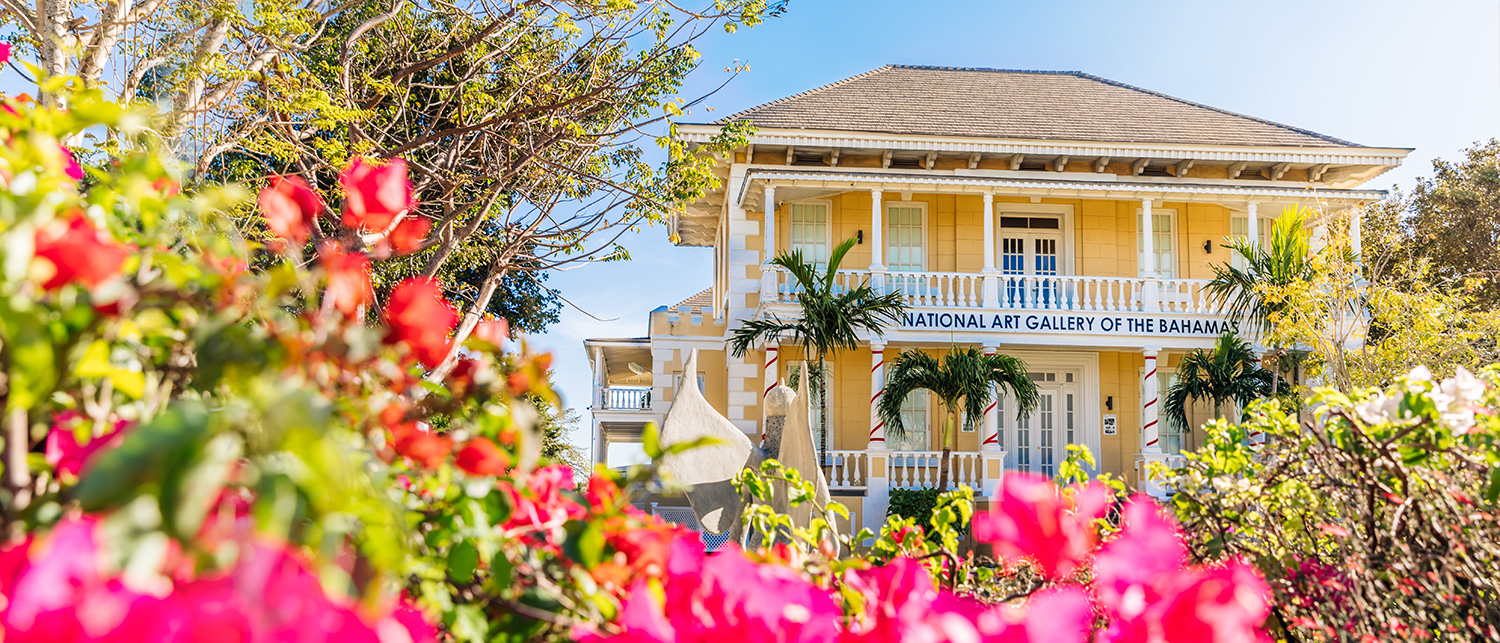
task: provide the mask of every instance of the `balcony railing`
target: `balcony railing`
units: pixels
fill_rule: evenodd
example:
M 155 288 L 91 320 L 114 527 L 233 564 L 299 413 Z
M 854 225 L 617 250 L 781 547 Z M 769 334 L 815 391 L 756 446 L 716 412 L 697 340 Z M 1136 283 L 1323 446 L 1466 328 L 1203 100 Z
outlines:
M 905 489 L 937 487 L 942 451 L 896 451 L 891 454 L 890 467 L 890 487 Z M 984 478 L 984 455 L 980 452 L 955 452 L 950 453 L 948 484 L 950 489 L 965 484 L 976 490 L 982 489 Z
M 901 292 L 913 308 L 990 308 L 1026 310 L 1120 313 L 1175 313 L 1216 314 L 1220 309 L 1206 289 L 1209 280 L 1105 277 L 1073 275 L 1046 276 L 986 275 L 977 273 L 929 272 L 891 272 L 873 273 L 867 270 L 841 270 L 835 277 L 835 292 L 844 291 L 868 282 L 879 292 Z M 794 303 L 801 286 L 780 267 L 763 267 L 762 302 Z
M 868 456 L 866 450 L 829 450 L 825 455 L 824 473 L 829 489 L 863 489 L 867 487 L 868 465 Z
M 603 389 L 601 404 L 602 410 L 651 410 L 651 395 L 652 389 L 648 387 L 608 387 Z

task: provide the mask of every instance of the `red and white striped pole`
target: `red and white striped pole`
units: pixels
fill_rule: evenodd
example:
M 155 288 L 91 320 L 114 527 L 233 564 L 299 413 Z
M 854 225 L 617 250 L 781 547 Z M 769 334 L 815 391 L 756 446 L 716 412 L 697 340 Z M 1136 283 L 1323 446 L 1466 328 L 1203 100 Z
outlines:
M 884 344 L 872 342 L 871 347 L 872 355 L 871 386 L 872 396 L 870 400 L 870 430 L 867 448 L 887 448 L 885 437 L 884 423 L 879 416 L 878 407 L 880 398 L 884 394 L 886 382 L 885 373 Z
M 1142 419 L 1143 427 L 1142 431 L 1143 453 L 1161 453 L 1159 442 L 1159 397 L 1157 373 L 1158 369 L 1157 360 L 1159 349 L 1154 347 L 1148 347 L 1143 352 L 1145 361 L 1142 402 Z
M 990 451 L 1002 451 L 1003 447 L 999 433 L 999 417 L 997 411 L 999 403 L 999 396 L 1003 394 L 996 385 L 991 384 L 992 394 L 992 400 L 985 410 L 982 422 L 982 433 L 981 450 Z M 995 355 L 998 351 L 998 346 L 992 345 L 986 345 L 981 349 L 986 356 Z

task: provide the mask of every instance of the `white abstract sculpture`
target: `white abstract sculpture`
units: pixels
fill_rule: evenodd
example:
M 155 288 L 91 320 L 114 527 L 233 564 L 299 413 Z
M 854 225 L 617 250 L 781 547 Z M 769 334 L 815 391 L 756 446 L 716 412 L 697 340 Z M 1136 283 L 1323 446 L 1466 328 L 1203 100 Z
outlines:
M 677 444 L 692 443 L 706 436 L 718 440 L 717 444 L 665 456 L 662 467 L 669 476 L 690 486 L 686 495 L 702 529 L 713 535 L 728 533 L 736 541 L 742 540 L 743 526 L 739 520 L 745 500 L 734 490 L 731 479 L 746 467 L 758 470 L 762 461 L 769 457 L 777 460 L 789 469 L 795 469 L 814 484 L 814 502 L 790 508 L 784 483 L 776 484 L 772 508 L 781 513 L 790 513 L 794 525 L 805 528 L 810 525 L 815 507 L 827 507 L 830 497 L 811 434 L 809 394 L 797 394 L 783 384 L 774 388 L 766 397 L 767 428 L 765 450 L 755 447 L 742 431 L 710 406 L 697 387 L 697 350 L 691 350 L 684 366 L 682 379 L 661 430 L 661 443 L 664 448 Z M 800 382 L 810 382 L 803 363 Z

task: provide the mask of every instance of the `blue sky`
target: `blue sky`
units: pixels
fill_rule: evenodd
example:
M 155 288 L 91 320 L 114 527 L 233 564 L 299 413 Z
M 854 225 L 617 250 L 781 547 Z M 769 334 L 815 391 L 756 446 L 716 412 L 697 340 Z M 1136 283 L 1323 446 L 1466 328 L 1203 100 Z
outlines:
M 1454 158 L 1472 142 L 1500 135 L 1500 5 L 1490 0 L 1416 3 L 1388 1 L 1126 2 L 1010 2 L 793 0 L 785 17 L 733 35 L 714 34 L 699 43 L 705 60 L 687 90 L 694 95 L 724 81 L 723 70 L 738 61 L 751 67 L 722 91 L 685 120 L 706 121 L 892 63 L 1050 70 L 1077 70 L 1218 107 L 1317 131 L 1366 145 L 1417 148 L 1403 167 L 1375 179 L 1370 188 L 1406 187 L 1429 170 L 1432 158 Z M 581 341 L 586 337 L 644 336 L 648 311 L 680 300 L 711 285 L 712 250 L 671 246 L 662 227 L 627 236 L 631 262 L 591 265 L 554 275 L 548 283 L 601 322 L 569 307 L 549 333 L 529 338 L 532 349 L 553 351 L 560 394 L 583 418 L 575 440 L 588 447 L 590 372 Z

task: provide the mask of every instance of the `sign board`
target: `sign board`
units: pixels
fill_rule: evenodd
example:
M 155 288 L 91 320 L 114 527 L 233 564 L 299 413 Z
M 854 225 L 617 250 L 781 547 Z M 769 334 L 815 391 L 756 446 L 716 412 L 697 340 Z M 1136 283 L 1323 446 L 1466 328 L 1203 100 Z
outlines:
M 1119 314 L 1092 312 L 1017 312 L 980 310 L 972 312 L 909 312 L 904 314 L 900 328 L 904 330 L 965 330 L 1028 333 L 1080 333 L 1109 335 L 1215 337 L 1226 331 L 1237 331 L 1237 325 L 1229 320 L 1203 315 L 1177 315 Z
M 1107 414 L 1102 416 L 1103 420 L 1103 435 L 1112 436 L 1117 434 L 1117 415 L 1113 414 Z

